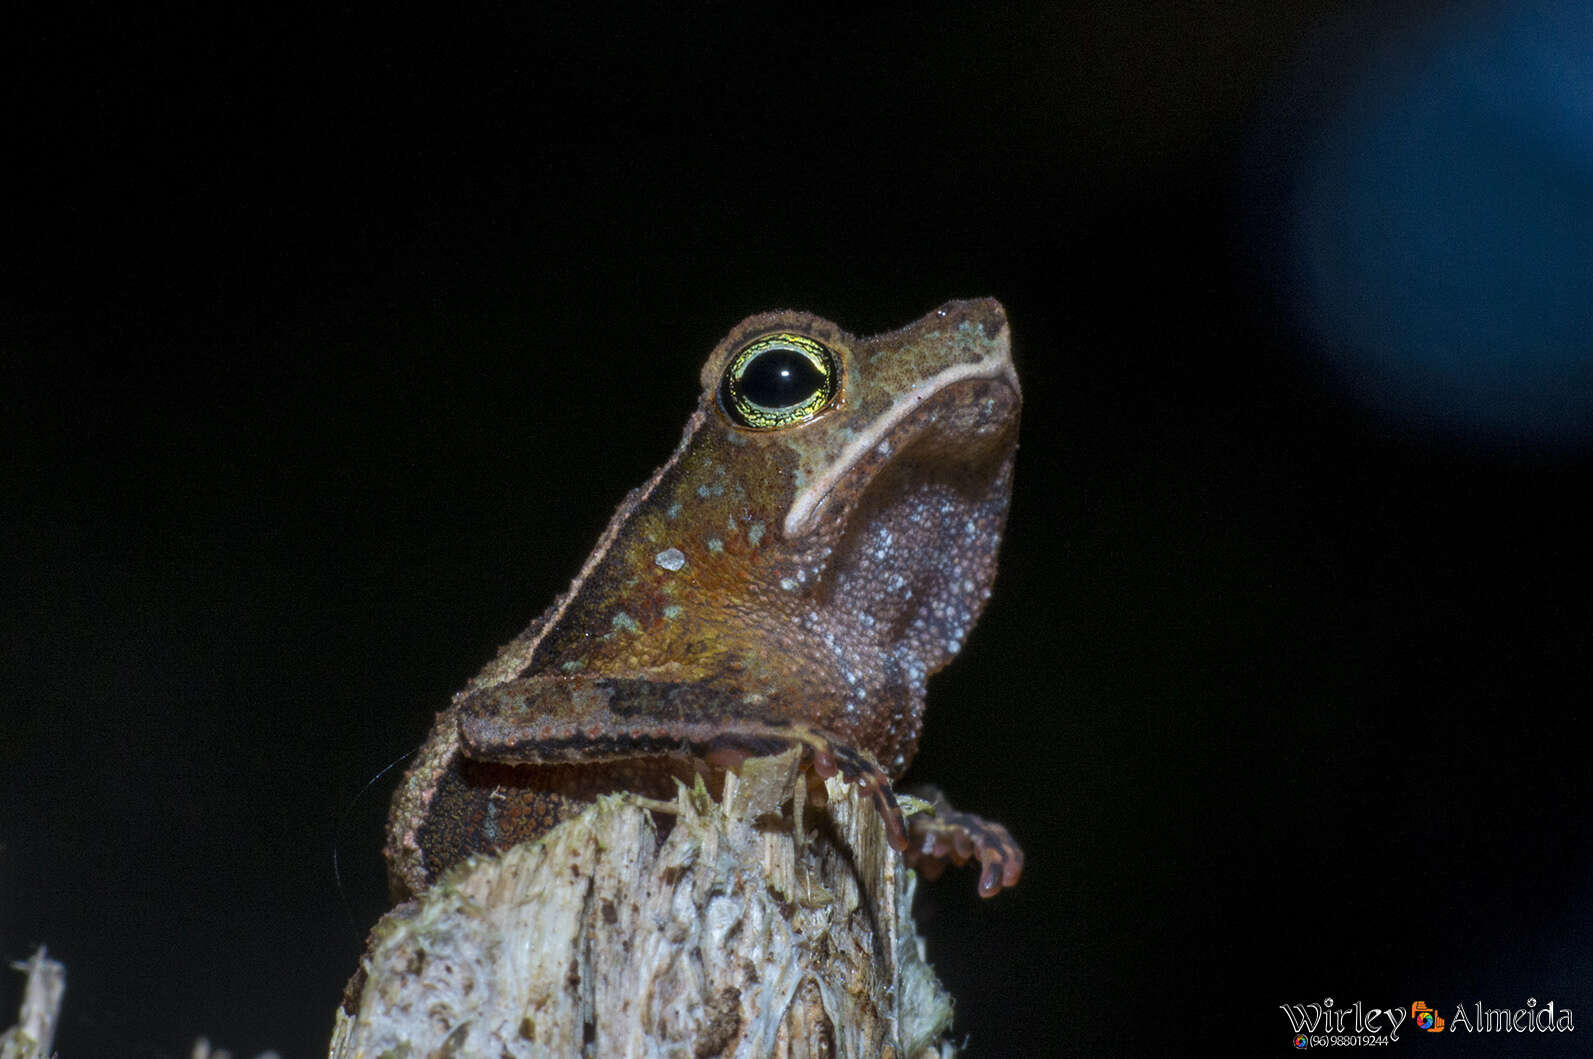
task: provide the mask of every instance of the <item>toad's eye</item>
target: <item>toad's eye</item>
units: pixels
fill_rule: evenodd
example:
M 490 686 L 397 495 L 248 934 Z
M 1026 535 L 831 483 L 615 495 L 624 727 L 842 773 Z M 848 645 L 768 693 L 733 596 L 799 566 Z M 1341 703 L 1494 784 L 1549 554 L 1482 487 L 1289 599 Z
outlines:
M 834 353 L 821 343 L 801 335 L 780 332 L 758 338 L 735 354 L 725 372 L 719 391 L 720 405 L 736 424 L 753 429 L 766 430 L 794 425 L 812 419 L 832 402 L 839 384 L 839 363 Z

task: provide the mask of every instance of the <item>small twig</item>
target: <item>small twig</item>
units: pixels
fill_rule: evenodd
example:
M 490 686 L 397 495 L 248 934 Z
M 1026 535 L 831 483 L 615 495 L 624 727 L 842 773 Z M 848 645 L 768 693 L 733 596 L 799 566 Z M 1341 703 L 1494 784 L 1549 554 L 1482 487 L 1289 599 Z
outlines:
M 50 1054 L 59 1019 L 66 982 L 65 965 L 48 957 L 42 945 L 29 960 L 12 964 L 13 969 L 27 973 L 27 979 L 17 1025 L 0 1034 L 0 1059 L 42 1059 Z

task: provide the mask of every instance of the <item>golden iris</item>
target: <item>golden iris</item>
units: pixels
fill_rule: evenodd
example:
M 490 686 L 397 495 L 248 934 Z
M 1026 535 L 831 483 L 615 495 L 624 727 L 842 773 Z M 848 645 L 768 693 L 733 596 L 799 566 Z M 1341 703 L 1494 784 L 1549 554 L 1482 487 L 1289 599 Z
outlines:
M 810 420 L 831 403 L 838 389 L 839 371 L 836 355 L 824 345 L 806 336 L 777 332 L 757 339 L 741 349 L 730 361 L 720 385 L 720 404 L 733 421 L 742 426 L 759 430 L 777 429 Z

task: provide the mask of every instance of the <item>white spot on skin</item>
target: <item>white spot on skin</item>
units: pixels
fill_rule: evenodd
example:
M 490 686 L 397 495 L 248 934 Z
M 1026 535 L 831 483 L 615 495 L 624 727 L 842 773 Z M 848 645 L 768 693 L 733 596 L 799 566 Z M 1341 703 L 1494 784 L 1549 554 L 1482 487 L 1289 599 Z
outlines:
M 676 502 L 669 507 L 666 512 L 666 516 L 670 519 L 675 519 L 681 514 L 682 506 L 680 503 Z
M 797 582 L 790 578 L 782 578 L 780 582 L 780 587 L 786 591 L 795 591 L 797 588 Z
M 630 615 L 622 611 L 612 616 L 611 623 L 614 629 L 635 633 L 640 631 L 640 627 Z
M 765 525 L 761 522 L 755 522 L 748 528 L 748 536 L 749 540 L 753 546 L 757 546 L 760 542 L 765 532 Z
M 715 554 L 721 554 L 724 549 L 723 542 L 718 538 L 711 538 L 706 542 L 709 551 Z
M 665 620 L 675 620 L 683 613 L 684 609 L 681 605 L 671 604 L 664 607 L 662 612 Z
M 671 572 L 680 570 L 686 564 L 686 556 L 677 548 L 672 547 L 659 552 L 655 557 L 656 564 L 662 568 Z

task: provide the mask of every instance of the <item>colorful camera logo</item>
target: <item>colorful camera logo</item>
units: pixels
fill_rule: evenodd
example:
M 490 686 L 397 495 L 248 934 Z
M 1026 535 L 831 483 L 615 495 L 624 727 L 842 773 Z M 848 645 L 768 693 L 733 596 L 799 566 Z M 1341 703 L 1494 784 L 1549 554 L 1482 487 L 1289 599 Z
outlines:
M 1308 1039 L 1306 1035 L 1301 1033 L 1294 1038 L 1293 1042 L 1295 1049 L 1304 1049 L 1308 1047 Z
M 1411 1013 L 1417 1028 L 1431 1032 L 1441 1032 L 1445 1025 L 1445 1020 L 1437 1014 L 1434 1009 L 1428 1007 L 1424 1002 L 1417 1001 L 1412 1004 Z

